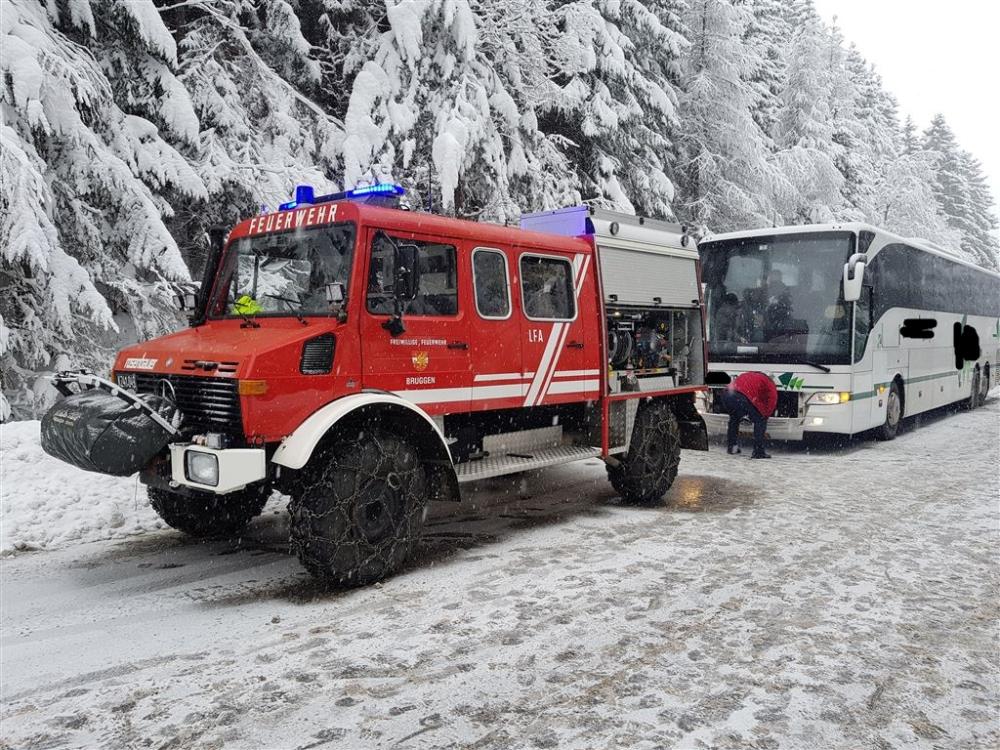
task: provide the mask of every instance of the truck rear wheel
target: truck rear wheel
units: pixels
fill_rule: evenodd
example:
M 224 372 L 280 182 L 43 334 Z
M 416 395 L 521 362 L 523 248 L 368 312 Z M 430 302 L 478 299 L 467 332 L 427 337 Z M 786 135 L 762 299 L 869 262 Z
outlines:
M 255 517 L 261 513 L 271 493 L 271 488 L 266 483 L 223 495 L 207 492 L 177 493 L 154 487 L 147 487 L 147 493 L 154 510 L 169 526 L 194 537 L 231 537 L 240 531 Z
M 375 582 L 397 570 L 409 556 L 419 538 L 426 505 L 426 473 L 416 449 L 405 440 L 381 431 L 363 433 L 355 439 L 338 442 L 314 456 L 306 468 L 290 505 L 292 546 L 303 565 L 314 575 L 344 586 L 361 586 Z
M 680 458 L 680 434 L 676 417 L 668 404 L 661 402 L 653 402 L 640 409 L 636 419 L 628 451 L 617 466 L 607 465 L 609 481 L 625 502 L 642 505 L 651 505 L 660 502 L 677 475 Z

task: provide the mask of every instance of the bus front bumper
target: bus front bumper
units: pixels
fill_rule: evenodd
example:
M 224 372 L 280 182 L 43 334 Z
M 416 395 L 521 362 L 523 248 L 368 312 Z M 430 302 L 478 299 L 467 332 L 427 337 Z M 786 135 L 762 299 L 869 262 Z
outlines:
M 804 417 L 788 418 L 771 417 L 767 421 L 767 433 L 772 440 L 800 441 L 806 433 L 818 432 L 825 433 L 850 434 L 850 415 L 847 410 L 836 407 L 812 407 Z M 729 418 L 727 414 L 702 413 L 710 435 L 718 436 L 727 434 Z M 753 425 L 745 419 L 740 426 L 740 435 L 753 435 Z

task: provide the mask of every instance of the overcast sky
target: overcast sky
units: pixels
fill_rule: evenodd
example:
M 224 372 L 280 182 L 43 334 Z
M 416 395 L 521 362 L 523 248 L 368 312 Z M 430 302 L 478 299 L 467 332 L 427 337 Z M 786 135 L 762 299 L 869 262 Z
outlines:
M 1000 2 L 992 0 L 815 0 L 815 5 L 826 22 L 832 22 L 834 15 L 848 42 L 854 42 L 861 53 L 880 73 L 888 90 L 896 96 L 900 106 L 900 116 L 911 115 L 922 131 L 936 112 L 943 113 L 961 145 L 981 160 L 992 187 L 996 203 L 1000 206 L 1000 108 L 998 102 L 1000 78 Z

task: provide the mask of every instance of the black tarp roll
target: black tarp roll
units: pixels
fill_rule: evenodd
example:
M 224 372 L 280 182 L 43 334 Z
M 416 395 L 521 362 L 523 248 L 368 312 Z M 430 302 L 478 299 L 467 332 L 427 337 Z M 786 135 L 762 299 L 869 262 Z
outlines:
M 145 467 L 170 441 L 171 434 L 140 407 L 102 390 L 92 389 L 61 399 L 46 413 L 41 422 L 41 445 L 48 454 L 84 470 L 119 476 L 128 476 Z M 176 408 L 168 401 L 157 396 L 145 395 L 141 399 L 155 408 L 169 423 Z

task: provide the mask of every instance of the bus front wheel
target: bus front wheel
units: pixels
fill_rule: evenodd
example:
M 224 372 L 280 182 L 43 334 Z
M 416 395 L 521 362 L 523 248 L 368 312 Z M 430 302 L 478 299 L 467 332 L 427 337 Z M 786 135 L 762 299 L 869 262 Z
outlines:
M 881 440 L 891 440 L 896 437 L 903 412 L 903 402 L 901 389 L 897 381 L 892 381 L 887 398 L 886 411 L 886 417 L 884 422 L 876 431 L 877 438 Z

